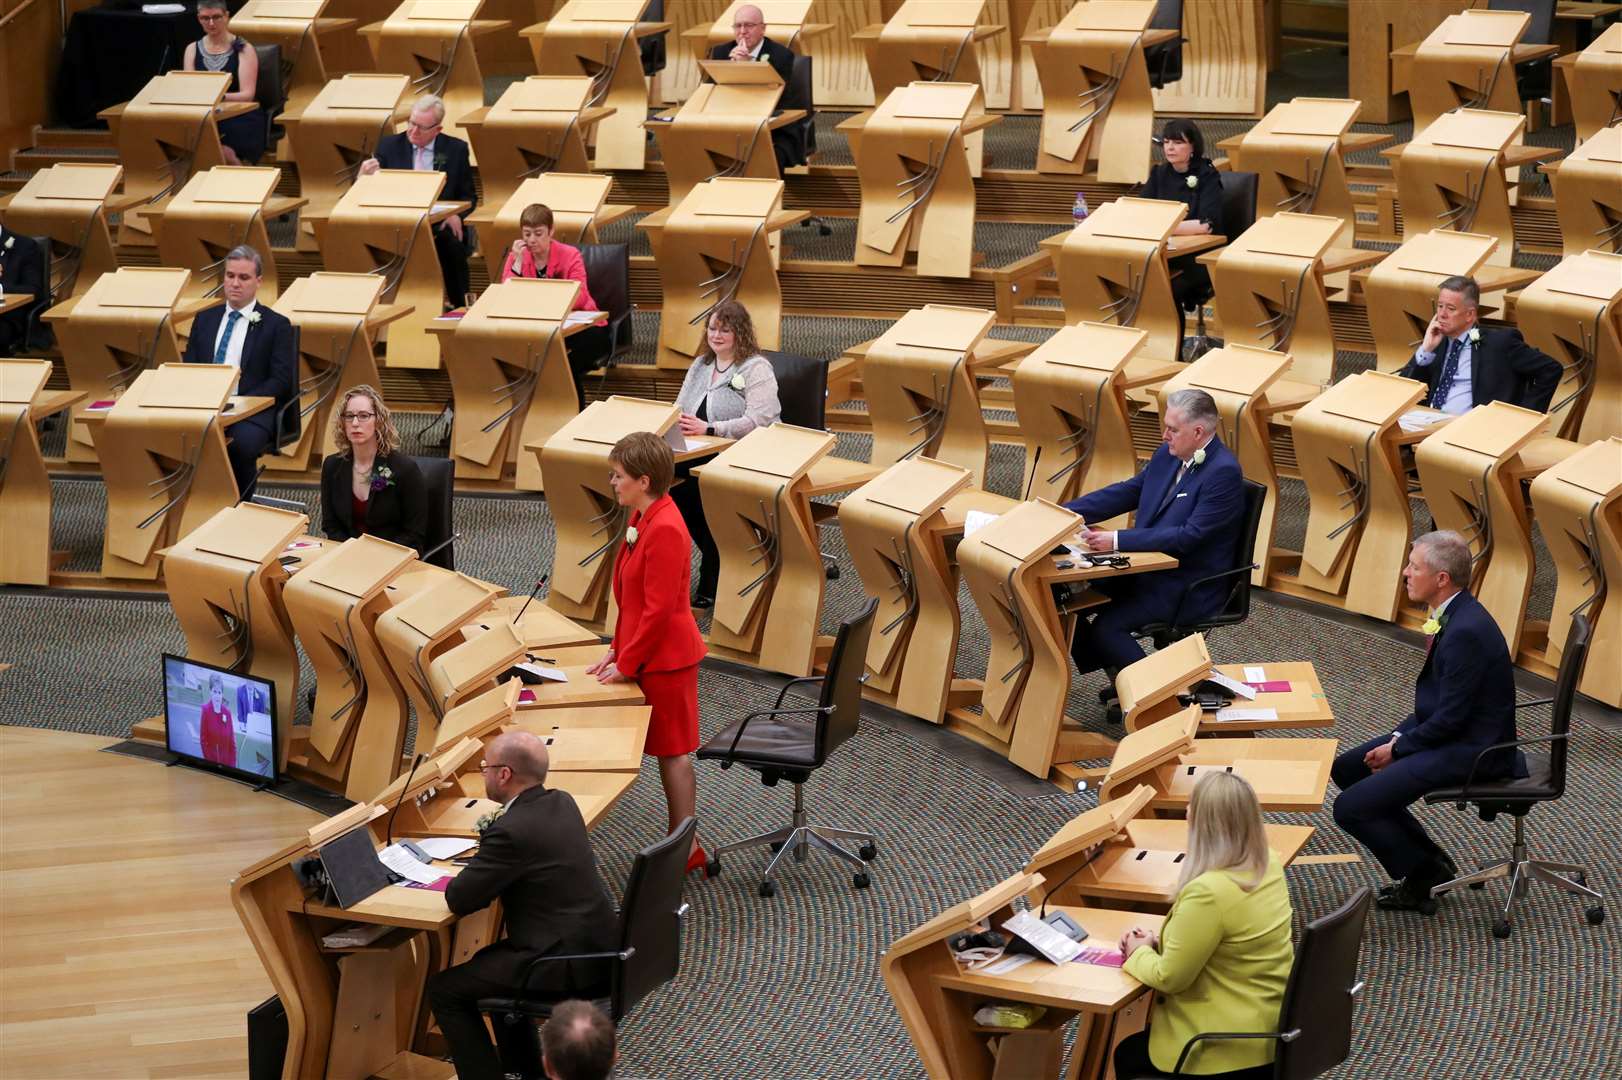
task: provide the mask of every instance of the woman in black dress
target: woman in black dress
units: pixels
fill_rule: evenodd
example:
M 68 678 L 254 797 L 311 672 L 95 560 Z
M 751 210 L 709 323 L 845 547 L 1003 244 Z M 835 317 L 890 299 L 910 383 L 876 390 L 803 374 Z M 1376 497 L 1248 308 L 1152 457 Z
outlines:
M 1203 235 L 1220 233 L 1222 220 L 1222 175 L 1206 156 L 1203 135 L 1191 120 L 1171 119 L 1164 125 L 1160 142 L 1165 161 L 1156 165 L 1138 194 L 1144 198 L 1183 202 L 1189 213 L 1173 232 L 1179 235 Z M 1172 258 L 1169 263 L 1173 296 L 1178 308 L 1181 336 L 1185 311 L 1193 309 L 1211 295 L 1211 281 L 1206 268 L 1198 263 L 1196 254 Z
M 203 38 L 187 46 L 183 64 L 185 70 L 223 72 L 231 75 L 231 83 L 224 100 L 228 102 L 256 102 L 259 68 L 256 50 L 229 30 L 229 10 L 226 0 L 198 0 L 197 17 L 205 33 Z M 266 125 L 263 112 L 257 107 L 252 111 L 220 121 L 218 126 L 225 163 L 233 166 L 258 163 L 266 148 Z

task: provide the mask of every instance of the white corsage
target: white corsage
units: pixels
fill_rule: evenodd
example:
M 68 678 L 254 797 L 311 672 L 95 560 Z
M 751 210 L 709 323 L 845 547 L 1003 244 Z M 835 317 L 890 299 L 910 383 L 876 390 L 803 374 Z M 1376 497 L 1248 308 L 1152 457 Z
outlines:
M 247 318 L 250 324 L 256 325 L 261 321 L 262 315 L 261 311 L 256 307 L 252 312 L 248 314 Z
M 1190 175 L 1186 179 L 1187 188 L 1194 189 L 1198 187 L 1198 176 Z
M 10 250 L 14 247 L 15 241 L 15 237 L 11 236 L 7 236 L 4 242 L 4 246 L 5 250 Z
M 1473 345 L 1479 342 L 1480 338 L 1480 332 L 1478 328 L 1472 327 L 1468 333 L 1468 339 Z
M 1432 616 L 1423 623 L 1421 629 L 1424 634 L 1428 636 L 1434 636 L 1441 630 L 1441 624 L 1436 617 Z
M 742 393 L 745 389 L 746 385 L 746 381 L 741 372 L 733 375 L 728 384 L 733 390 Z
M 1205 459 L 1206 455 L 1204 447 L 1196 450 L 1191 459 L 1191 464 L 1195 466 L 1202 465 Z
M 625 541 L 627 545 L 634 546 L 638 539 L 639 535 L 638 530 L 633 526 L 628 526 L 625 533 Z
M 475 831 L 482 836 L 495 822 L 505 811 L 505 806 L 493 811 L 480 816 L 475 823 Z

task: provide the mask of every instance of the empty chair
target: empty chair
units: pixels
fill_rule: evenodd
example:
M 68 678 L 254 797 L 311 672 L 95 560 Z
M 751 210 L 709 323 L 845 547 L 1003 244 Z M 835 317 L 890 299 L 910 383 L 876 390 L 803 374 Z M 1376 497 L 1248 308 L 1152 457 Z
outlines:
M 579 248 L 586 271 L 588 289 L 592 298 L 607 315 L 611 347 L 603 366 L 610 366 L 630 351 L 633 342 L 632 305 L 630 298 L 630 263 L 629 244 L 581 244 Z
M 426 498 L 427 518 L 424 528 L 423 560 L 448 570 L 454 570 L 454 538 L 453 519 L 455 463 L 453 459 L 434 457 L 413 457 L 422 473 Z
M 1231 241 L 1244 233 L 1256 222 L 1257 214 L 1258 175 L 1252 172 L 1231 171 L 1222 173 L 1222 235 Z M 1185 359 L 1196 359 L 1221 343 L 1207 336 L 1205 320 L 1205 305 L 1212 295 L 1208 290 L 1196 305 L 1196 331 L 1192 348 L 1185 350 Z M 1184 315 L 1180 312 L 1180 324 Z

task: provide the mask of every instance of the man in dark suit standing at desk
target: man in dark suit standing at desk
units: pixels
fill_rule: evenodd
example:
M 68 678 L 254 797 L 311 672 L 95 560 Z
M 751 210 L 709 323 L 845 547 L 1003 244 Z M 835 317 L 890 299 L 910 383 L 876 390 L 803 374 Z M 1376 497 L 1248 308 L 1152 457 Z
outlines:
M 1494 744 L 1516 740 L 1512 663 L 1503 635 L 1488 611 L 1463 588 L 1470 580 L 1471 558 L 1468 543 L 1455 531 L 1425 533 L 1414 542 L 1404 574 L 1409 599 L 1425 604 L 1431 613 L 1424 628 L 1431 638 L 1416 684 L 1413 710 L 1391 735 L 1381 735 L 1336 757 L 1331 776 L 1342 790 L 1333 807 L 1337 824 L 1366 845 L 1395 881 L 1381 890 L 1376 902 L 1382 908 L 1433 914 L 1437 907 L 1429 889 L 1456 876 L 1457 867 L 1407 809 L 1430 790 L 1466 783 L 1479 751 Z M 1517 749 L 1484 760 L 1477 778 L 1484 780 L 1526 775 L 1525 760 Z
M 481 768 L 488 798 L 505 803 L 502 811 L 482 834 L 477 855 L 449 885 L 445 897 L 452 913 L 463 917 L 501 899 L 507 936 L 461 964 L 431 976 L 426 990 L 461 1080 L 502 1080 L 503 1070 L 476 1002 L 483 998 L 509 996 L 522 989 L 532 994 L 589 997 L 606 992 L 611 973 L 603 961 L 574 961 L 537 965 L 526 988 L 518 984 L 532 960 L 550 954 L 562 956 L 612 951 L 618 945 L 619 919 L 597 870 L 582 817 L 571 795 L 544 787 L 549 761 L 544 742 L 529 732 L 504 733 L 487 746 Z
M 765 36 L 766 26 L 762 9 L 753 5 L 742 5 L 734 12 L 734 42 L 716 44 L 709 53 L 709 59 L 739 62 L 768 62 L 787 86 L 792 80 L 795 55 L 791 49 Z M 795 161 L 794 140 L 785 127 L 772 132 L 773 144 L 780 172 Z
M 33 305 L 44 299 L 45 283 L 44 256 L 34 238 L 7 230 L 0 225 L 0 288 L 7 294 L 28 294 L 34 297 Z M 27 317 L 32 304 L 0 316 L 0 357 L 8 355 L 17 347 L 26 344 Z
M 1511 328 L 1490 329 L 1477 326 L 1480 291 L 1477 283 L 1467 275 L 1444 279 L 1437 292 L 1436 311 L 1413 358 L 1397 374 L 1426 383 L 1430 390 L 1424 404 L 1455 416 L 1498 400 L 1540 412 L 1547 412 L 1563 373 L 1560 363 L 1525 342 L 1519 330 Z
M 1215 402 L 1205 390 L 1185 389 L 1167 395 L 1163 425 L 1163 443 L 1138 475 L 1064 504 L 1088 522 L 1103 521 L 1135 510 L 1136 528 L 1105 532 L 1088 527 L 1081 534 L 1085 547 L 1094 552 L 1163 552 L 1179 559 L 1178 568 L 1097 583 L 1112 600 L 1091 622 L 1078 621 L 1071 649 L 1081 674 L 1102 668 L 1111 674 L 1144 656 L 1131 631 L 1179 615 L 1188 621 L 1216 613 L 1228 592 L 1222 582 L 1208 585 L 1183 598 L 1185 585 L 1232 567 L 1243 526 L 1243 474 L 1237 459 L 1216 434 L 1219 416 Z
M 241 499 L 252 496 L 260 456 L 274 446 L 284 407 L 298 399 L 296 336 L 290 320 L 255 300 L 262 277 L 262 258 L 251 246 L 239 245 L 226 255 L 221 286 L 226 303 L 200 312 L 193 323 L 184 358 L 184 362 L 225 364 L 239 369 L 238 395 L 273 397 L 274 405 L 226 428 L 228 454 Z M 300 428 L 297 408 L 287 409 L 287 430 L 295 436 Z
M 433 227 L 434 243 L 443 274 L 446 301 L 455 309 L 465 305 L 469 281 L 468 258 L 471 234 L 463 219 L 478 205 L 467 142 L 442 133 L 446 104 L 436 95 L 425 95 L 414 103 L 406 132 L 380 138 L 374 157 L 362 162 L 360 173 L 367 176 L 381 169 L 444 172 L 446 179 L 439 201 L 469 203 L 469 209 L 448 217 Z

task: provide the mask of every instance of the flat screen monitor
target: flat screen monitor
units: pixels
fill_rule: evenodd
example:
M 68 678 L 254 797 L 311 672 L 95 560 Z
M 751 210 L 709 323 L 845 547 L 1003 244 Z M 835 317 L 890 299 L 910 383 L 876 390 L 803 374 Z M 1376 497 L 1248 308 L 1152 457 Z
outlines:
M 167 749 L 188 763 L 220 771 L 251 781 L 270 783 L 276 779 L 275 686 L 272 682 L 167 653 L 164 657 L 164 708 Z

